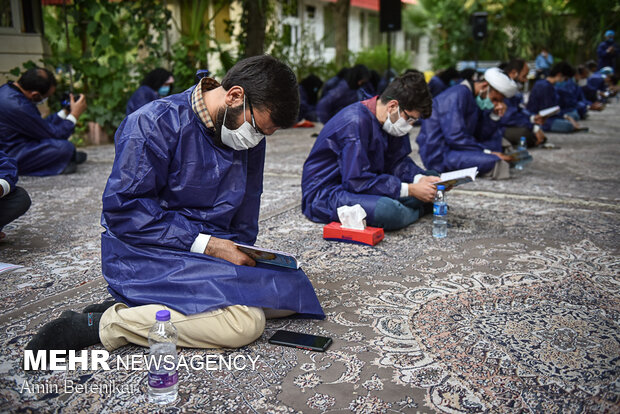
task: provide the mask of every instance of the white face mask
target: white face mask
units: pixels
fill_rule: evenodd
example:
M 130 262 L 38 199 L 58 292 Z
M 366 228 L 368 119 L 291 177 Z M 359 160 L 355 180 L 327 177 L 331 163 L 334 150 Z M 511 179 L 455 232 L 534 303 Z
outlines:
M 387 118 L 382 127 L 384 131 L 393 136 L 398 137 L 408 134 L 412 130 L 413 126 L 400 116 L 400 110 L 398 106 L 397 108 L 398 120 L 394 123 L 391 121 L 389 112 L 387 115 Z
M 577 82 L 580 87 L 586 86 L 588 82 L 587 79 L 583 78 L 584 79 L 579 79 L 579 81 Z
M 225 121 L 228 107 L 226 108 L 221 131 L 221 137 L 222 143 L 235 150 L 246 150 L 257 146 L 264 137 L 264 135 L 255 131 L 255 126 L 254 119 L 252 119 L 254 126 L 246 121 L 245 112 L 245 95 L 244 98 L 243 108 L 244 118 L 244 122 L 240 127 L 234 130 L 231 130 L 225 126 Z
M 36 105 L 41 105 L 45 103 L 48 99 L 50 97 L 47 97 L 45 98 L 40 101 L 36 102 Z

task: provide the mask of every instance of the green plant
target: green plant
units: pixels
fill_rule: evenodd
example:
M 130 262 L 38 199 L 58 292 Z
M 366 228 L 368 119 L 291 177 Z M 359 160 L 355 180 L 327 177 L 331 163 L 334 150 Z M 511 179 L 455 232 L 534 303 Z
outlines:
M 104 0 L 74 0 L 66 9 L 69 25 L 70 51 L 67 47 L 64 25 L 65 8 L 56 6 L 45 6 L 43 10 L 45 29 L 45 36 L 51 47 L 52 56 L 44 61 L 57 69 L 61 76 L 59 89 L 68 90 L 67 70 L 71 69 L 74 76 L 75 93 L 85 93 L 88 103 L 88 109 L 84 116 L 84 121 L 92 121 L 101 125 L 105 131 L 111 134 L 124 118 L 126 102 L 144 74 L 160 65 L 166 54 L 159 46 L 164 43 L 164 37 L 170 15 L 162 1 L 157 0 L 150 2 L 115 2 Z
M 372 70 L 376 70 L 381 76 L 387 69 L 387 46 L 376 46 L 376 47 L 360 51 L 355 56 L 355 64 L 363 64 Z M 407 53 L 395 53 L 392 51 L 390 59 L 392 69 L 394 69 L 397 73 L 401 73 L 410 67 L 411 62 Z

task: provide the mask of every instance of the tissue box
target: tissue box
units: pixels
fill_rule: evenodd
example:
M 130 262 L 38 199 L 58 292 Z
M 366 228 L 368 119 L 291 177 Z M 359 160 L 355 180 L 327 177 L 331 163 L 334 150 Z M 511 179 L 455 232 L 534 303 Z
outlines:
M 367 227 L 363 230 L 358 230 L 345 228 L 341 228 L 341 224 L 338 222 L 333 222 L 323 226 L 323 238 L 327 240 L 342 241 L 352 243 L 364 244 L 374 246 L 384 238 L 384 230 L 381 228 L 371 227 Z

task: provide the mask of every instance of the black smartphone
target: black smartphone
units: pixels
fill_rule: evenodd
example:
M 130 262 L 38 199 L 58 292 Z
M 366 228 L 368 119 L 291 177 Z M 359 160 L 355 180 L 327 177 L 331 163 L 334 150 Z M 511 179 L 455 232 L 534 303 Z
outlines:
M 333 343 L 331 338 L 313 335 L 281 330 L 277 330 L 269 340 L 269 343 L 293 347 L 297 348 L 323 352 Z

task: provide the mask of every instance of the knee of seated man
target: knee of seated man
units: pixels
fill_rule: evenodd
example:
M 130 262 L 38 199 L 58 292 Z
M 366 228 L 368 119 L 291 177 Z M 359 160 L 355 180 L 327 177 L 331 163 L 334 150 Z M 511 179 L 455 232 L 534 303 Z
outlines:
M 15 196 L 19 198 L 22 212 L 22 214 L 28 210 L 30 208 L 31 204 L 31 199 L 29 195 L 26 190 L 21 187 L 16 187 L 14 191 L 15 191 Z
M 232 348 L 238 348 L 244 346 L 253 342 L 261 336 L 264 331 L 266 320 L 264 312 L 262 308 L 245 306 L 232 306 L 226 309 L 226 318 L 229 324 L 230 329 L 228 337 L 228 344 L 223 344 L 224 346 Z

